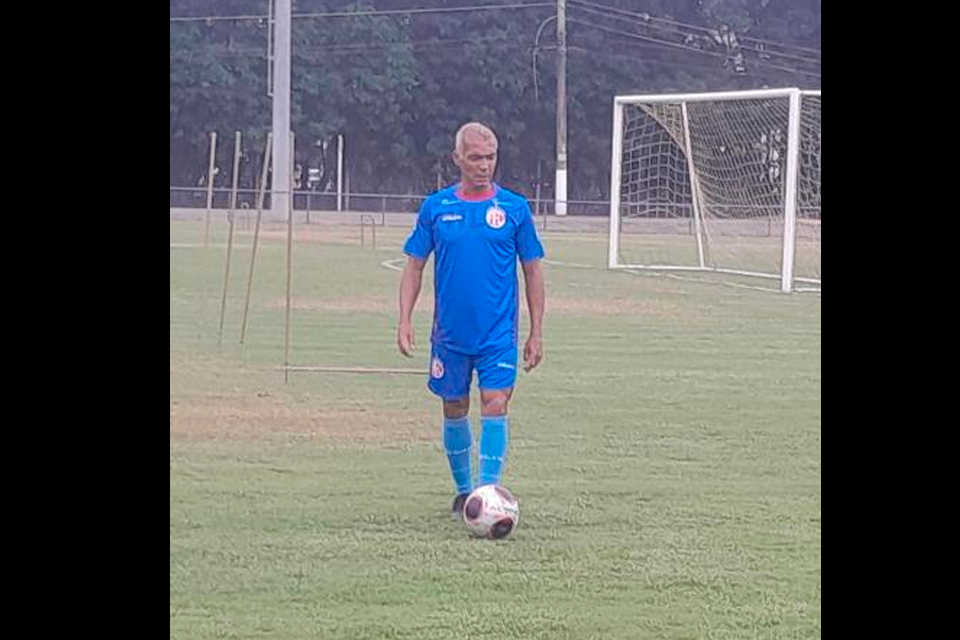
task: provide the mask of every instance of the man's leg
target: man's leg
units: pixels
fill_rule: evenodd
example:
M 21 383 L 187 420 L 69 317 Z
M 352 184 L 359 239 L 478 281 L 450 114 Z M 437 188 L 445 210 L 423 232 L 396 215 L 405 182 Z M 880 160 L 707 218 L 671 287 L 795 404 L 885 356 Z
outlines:
M 479 452 L 479 476 L 478 485 L 493 484 L 500 484 L 501 478 L 509 441 L 509 423 L 507 411 L 509 401 L 513 388 L 492 390 L 481 390 L 481 432 Z
M 442 435 L 444 447 L 456 489 L 456 495 L 452 509 L 454 516 L 459 516 L 466 498 L 473 488 L 472 464 L 473 446 L 473 436 L 468 416 L 470 402 L 469 397 L 469 389 L 472 376 L 472 362 L 470 358 L 443 349 L 434 345 L 432 349 L 430 373 L 428 388 L 442 399 L 444 416 Z
M 471 466 L 473 442 L 472 432 L 468 415 L 469 409 L 469 396 L 461 399 L 453 400 L 443 400 L 444 421 L 443 426 L 443 443 L 458 496 L 471 493 L 473 487 L 472 470 Z
M 481 395 L 481 431 L 479 451 L 479 476 L 478 485 L 493 484 L 500 484 L 509 442 L 508 406 L 516 379 L 517 349 L 513 347 L 497 353 L 492 353 L 480 358 L 477 366 Z

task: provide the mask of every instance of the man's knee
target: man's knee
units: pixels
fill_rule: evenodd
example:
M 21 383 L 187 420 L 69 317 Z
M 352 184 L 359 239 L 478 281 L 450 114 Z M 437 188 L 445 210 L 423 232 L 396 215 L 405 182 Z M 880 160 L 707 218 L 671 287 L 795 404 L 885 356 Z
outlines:
M 445 418 L 450 419 L 457 419 L 465 417 L 469 411 L 470 401 L 469 396 L 464 398 L 452 400 L 443 399 L 443 410 Z
M 507 414 L 509 401 L 512 394 L 512 389 L 505 389 L 507 390 L 481 391 L 481 397 L 482 407 L 481 411 L 483 416 L 501 416 Z

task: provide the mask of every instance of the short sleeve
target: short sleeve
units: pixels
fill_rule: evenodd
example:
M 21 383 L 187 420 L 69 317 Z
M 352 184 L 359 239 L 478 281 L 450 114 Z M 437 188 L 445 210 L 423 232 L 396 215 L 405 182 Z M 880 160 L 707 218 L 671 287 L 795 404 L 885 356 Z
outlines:
M 434 249 L 432 212 L 431 199 L 427 198 L 424 202 L 419 212 L 413 229 L 404 246 L 403 251 L 407 254 L 414 257 L 426 260 Z
M 520 218 L 516 235 L 516 240 L 517 252 L 521 261 L 526 262 L 542 258 L 546 255 L 538 237 L 532 214 L 527 201 L 522 199 L 521 204 Z

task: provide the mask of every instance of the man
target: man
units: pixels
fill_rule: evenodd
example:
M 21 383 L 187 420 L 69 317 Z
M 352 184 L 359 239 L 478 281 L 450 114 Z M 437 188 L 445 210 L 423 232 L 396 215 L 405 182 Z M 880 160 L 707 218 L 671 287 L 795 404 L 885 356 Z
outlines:
M 476 369 L 481 401 L 481 422 L 479 452 L 479 477 L 476 486 L 500 483 L 509 437 L 508 406 L 516 379 L 518 332 L 517 258 L 522 264 L 530 321 L 529 334 L 523 350 L 524 370 L 531 371 L 543 358 L 542 328 L 545 294 L 540 259 L 545 255 L 526 199 L 493 183 L 498 144 L 495 134 L 484 125 L 474 122 L 463 125 L 456 134 L 453 160 L 460 171 L 460 182 L 430 196 L 423 204 L 413 230 L 403 249 L 409 258 L 401 276 L 397 341 L 400 353 L 412 358 L 415 339 L 411 316 L 420 291 L 424 266 L 430 254 L 434 253 L 435 303 L 428 388 L 443 400 L 443 442 L 456 489 L 452 510 L 455 518 L 460 516 L 466 497 L 475 487 L 472 470 L 473 434 L 468 417 L 472 376 Z

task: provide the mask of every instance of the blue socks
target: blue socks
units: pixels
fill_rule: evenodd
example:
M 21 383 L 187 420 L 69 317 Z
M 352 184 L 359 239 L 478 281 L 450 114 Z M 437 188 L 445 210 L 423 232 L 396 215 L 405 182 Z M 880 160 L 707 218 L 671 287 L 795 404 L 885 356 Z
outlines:
M 445 418 L 443 424 L 443 443 L 450 467 L 451 474 L 458 494 L 471 492 L 474 487 L 471 467 L 473 443 L 473 437 L 468 416 L 456 419 Z M 500 484 L 509 438 L 508 416 L 482 416 L 479 452 L 479 481 L 477 486 L 488 484 Z
M 473 439 L 469 418 L 465 417 L 457 419 L 444 418 L 443 427 L 443 443 L 450 467 L 451 472 L 458 494 L 471 492 L 473 488 L 471 464 Z
M 502 471 L 508 445 L 508 419 L 506 415 L 500 416 L 481 416 L 481 426 L 482 424 L 479 452 L 479 486 L 487 484 L 500 484 Z

